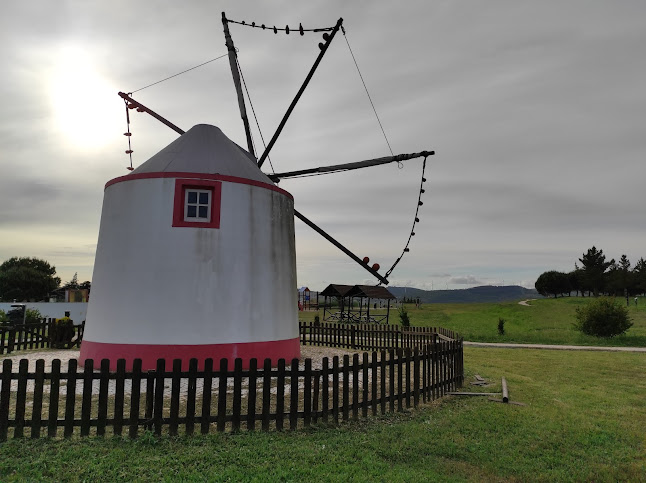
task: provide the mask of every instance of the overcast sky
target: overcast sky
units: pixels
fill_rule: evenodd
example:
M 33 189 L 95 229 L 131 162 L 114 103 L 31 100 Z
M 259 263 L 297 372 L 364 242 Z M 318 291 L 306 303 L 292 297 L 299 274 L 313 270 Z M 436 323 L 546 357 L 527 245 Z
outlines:
M 220 12 L 232 19 L 280 27 L 326 27 L 343 17 L 348 40 L 395 154 L 434 149 L 437 154 L 429 159 L 420 221 L 408 253 L 390 276 L 391 284 L 431 289 L 462 288 L 478 285 L 521 284 L 530 288 L 545 270 L 571 271 L 577 258 L 594 244 L 616 260 L 625 253 L 633 263 L 646 255 L 646 61 L 646 4 L 642 1 L 336 1 L 305 2 L 139 1 L 87 1 L 3 0 L 0 4 L 0 261 L 16 255 L 48 259 L 65 282 L 77 271 L 79 280 L 91 280 L 105 182 L 128 173 L 125 109 L 117 91 L 131 92 L 225 53 Z M 389 268 L 407 241 L 416 206 L 422 167 L 419 160 L 347 173 L 284 181 L 279 185 L 294 195 L 296 208 L 359 255 Z M 343 35 L 337 35 L 271 154 L 272 167 L 279 172 L 390 155 Z M 231 32 L 263 134 L 267 142 L 317 56 L 320 33 L 289 36 L 231 24 Z M 134 93 L 133 97 L 186 130 L 199 123 L 214 124 L 241 146 L 247 146 L 226 57 L 176 78 Z M 375 283 L 368 273 L 296 219 L 298 283 L 319 291 L 329 283 Z M 133 160 L 135 168 L 174 140 L 178 135 L 149 116 L 131 111 Z

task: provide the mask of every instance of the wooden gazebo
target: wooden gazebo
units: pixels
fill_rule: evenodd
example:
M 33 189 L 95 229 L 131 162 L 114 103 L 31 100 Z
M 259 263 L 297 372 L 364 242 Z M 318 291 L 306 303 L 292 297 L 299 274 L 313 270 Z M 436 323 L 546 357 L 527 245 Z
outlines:
M 331 284 L 320 294 L 324 296 L 323 320 L 335 320 L 351 322 L 355 322 L 388 323 L 389 319 L 390 307 L 391 301 L 397 299 L 394 295 L 388 291 L 386 287 L 381 286 L 359 285 L 349 286 L 351 285 Z M 370 313 L 370 304 L 376 300 L 387 303 L 387 309 L 386 314 Z M 328 297 L 338 299 L 338 306 L 333 308 L 331 304 L 328 304 Z M 354 306 L 354 299 L 359 299 L 358 313 Z

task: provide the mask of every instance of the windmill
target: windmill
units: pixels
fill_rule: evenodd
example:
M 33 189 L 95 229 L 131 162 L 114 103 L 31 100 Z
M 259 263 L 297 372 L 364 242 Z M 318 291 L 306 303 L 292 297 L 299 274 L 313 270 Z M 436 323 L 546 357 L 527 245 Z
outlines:
M 337 173 L 423 157 L 421 197 L 426 158 L 435 152 L 426 151 L 280 173 L 264 174 L 261 168 L 335 36 L 342 27 L 342 18 L 334 26 L 321 29 L 291 29 L 303 35 L 307 32 L 324 32 L 317 58 L 263 153 L 256 157 L 243 94 L 236 49 L 229 31 L 229 23 L 248 24 L 227 19 L 223 12 L 222 20 L 229 61 L 247 141 L 247 151 L 233 143 L 217 127 L 201 124 L 185 131 L 125 93 L 118 93 L 126 105 L 126 112 L 133 109 L 149 114 L 178 133 L 180 137 L 128 174 L 109 181 L 106 185 L 93 278 L 93 292 L 89 304 L 80 360 L 109 358 L 112 368 L 121 357 L 130 367 L 135 358 L 142 359 L 144 369 L 155 367 L 156 359 L 181 359 L 183 365 L 195 357 L 201 366 L 207 358 L 242 358 L 244 366 L 252 359 L 289 359 L 300 356 L 298 329 L 294 230 L 294 216 L 311 227 L 384 284 L 389 284 L 387 278 L 406 252 L 418 221 L 417 212 L 422 203 L 419 198 L 412 230 L 402 254 L 385 274 L 379 273 L 379 264 L 370 265 L 367 258 L 361 259 L 304 215 L 294 209 L 292 195 L 277 186 L 280 180 L 308 175 Z M 253 23 L 251 27 L 289 33 L 289 26 L 279 29 Z

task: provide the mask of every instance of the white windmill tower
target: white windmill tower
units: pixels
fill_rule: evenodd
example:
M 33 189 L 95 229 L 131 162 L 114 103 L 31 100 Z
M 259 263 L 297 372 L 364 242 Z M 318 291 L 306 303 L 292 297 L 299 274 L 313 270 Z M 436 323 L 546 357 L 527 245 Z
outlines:
M 266 175 L 260 169 L 298 100 L 342 23 L 341 18 L 333 28 L 317 29 L 325 31 L 318 58 L 262 156 L 256 161 L 239 78 L 237 55 L 227 27 L 230 21 L 222 14 L 230 62 L 248 142 L 248 152 L 229 140 L 216 126 L 200 124 L 185 132 L 126 94 L 120 93 L 128 108 L 149 113 L 182 135 L 129 174 L 112 180 L 106 184 L 87 321 L 81 349 L 81 361 L 109 359 L 112 369 L 122 357 L 130 368 L 134 359 L 142 359 L 142 369 L 154 369 L 157 359 L 181 359 L 184 368 L 193 357 L 201 367 L 207 358 L 242 358 L 245 367 L 251 358 L 272 360 L 298 358 L 300 354 L 298 331 L 294 226 L 295 215 L 351 257 L 383 283 L 400 259 L 401 255 L 384 277 L 378 273 L 379 265 L 370 266 L 301 214 L 295 210 L 292 195 L 275 185 L 281 179 L 311 174 L 333 173 L 432 155 L 430 151 L 277 174 Z

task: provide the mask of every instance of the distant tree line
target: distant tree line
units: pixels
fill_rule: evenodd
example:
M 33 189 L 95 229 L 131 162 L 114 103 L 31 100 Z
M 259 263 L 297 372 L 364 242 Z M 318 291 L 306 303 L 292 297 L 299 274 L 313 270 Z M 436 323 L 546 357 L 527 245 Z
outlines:
M 56 276 L 56 268 L 44 260 L 30 257 L 13 257 L 0 264 L 0 302 L 22 302 L 46 300 L 51 294 L 59 289 L 63 290 L 72 289 L 91 289 L 91 282 L 87 281 L 79 283 L 76 272 L 70 281 L 61 286 L 61 279 Z
M 607 261 L 603 251 L 594 246 L 585 252 L 578 260 L 581 265 L 575 263 L 573 271 L 566 273 L 552 270 L 545 272 L 539 276 L 535 284 L 536 289 L 542 296 L 570 296 L 573 292 L 580 296 L 592 295 L 629 296 L 642 295 L 646 293 L 646 261 L 642 258 L 632 267 L 626 255 L 622 255 L 618 262 L 613 259 Z

